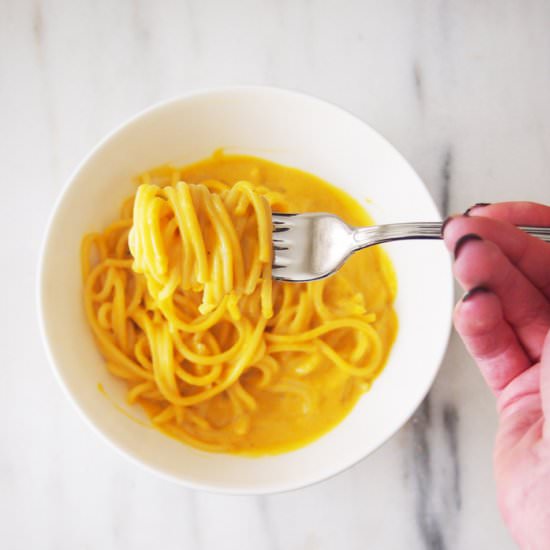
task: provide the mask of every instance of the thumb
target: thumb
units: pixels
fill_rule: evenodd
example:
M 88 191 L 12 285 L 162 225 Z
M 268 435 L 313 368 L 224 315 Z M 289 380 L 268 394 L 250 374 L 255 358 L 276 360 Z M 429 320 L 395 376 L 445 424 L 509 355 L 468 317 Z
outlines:
M 540 389 L 542 408 L 545 420 L 544 427 L 544 433 L 547 438 L 550 438 L 550 331 L 548 331 L 543 344 L 540 366 L 541 364 L 540 375 Z

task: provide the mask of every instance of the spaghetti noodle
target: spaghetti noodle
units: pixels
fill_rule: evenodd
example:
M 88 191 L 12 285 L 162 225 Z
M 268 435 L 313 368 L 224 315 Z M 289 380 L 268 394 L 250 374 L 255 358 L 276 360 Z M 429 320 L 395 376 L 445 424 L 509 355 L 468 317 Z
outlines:
M 257 454 L 277 452 L 300 446 L 325 432 L 342 419 L 380 371 L 395 334 L 396 322 L 392 307 L 394 287 L 387 260 L 375 249 L 330 279 L 304 284 L 276 282 L 271 280 L 271 211 L 304 210 L 290 191 L 279 184 L 298 177 L 315 182 L 317 192 L 329 200 L 333 210 L 353 206 L 352 200 L 314 177 L 251 157 L 217 156 L 182 170 L 164 167 L 141 176 L 137 193 L 122 204 L 120 217 L 101 233 L 90 233 L 83 238 L 81 254 L 86 315 L 109 371 L 128 385 L 128 402 L 141 404 L 159 429 L 203 450 Z M 368 275 L 371 289 L 366 291 L 363 281 Z M 355 205 L 362 223 L 364 213 Z M 278 177 L 262 177 L 261 171 Z M 304 207 L 315 208 L 315 200 Z

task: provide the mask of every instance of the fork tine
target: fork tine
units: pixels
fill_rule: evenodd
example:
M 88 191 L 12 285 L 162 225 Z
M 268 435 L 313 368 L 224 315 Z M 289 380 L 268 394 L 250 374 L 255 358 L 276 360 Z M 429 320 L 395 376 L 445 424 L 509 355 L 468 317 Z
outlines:
M 272 239 L 273 247 L 272 278 L 286 280 L 286 275 L 288 268 L 292 265 L 294 261 L 291 255 L 290 249 L 291 243 L 283 234 L 293 229 L 295 225 L 291 219 L 298 214 L 290 213 L 273 213 L 272 218 L 273 232 Z
M 272 267 L 285 267 L 289 265 L 293 260 L 292 255 L 289 251 L 289 246 L 274 245 L 273 250 Z
M 274 219 L 281 218 L 286 218 L 293 217 L 297 215 L 296 213 L 287 213 L 275 212 L 271 214 Z
M 273 270 L 278 269 L 286 268 L 287 267 L 291 264 L 292 260 L 289 258 L 285 257 L 281 257 L 275 256 L 273 261 L 272 268 Z
M 291 226 L 290 219 L 297 214 L 288 214 L 272 213 L 272 223 L 275 231 L 284 231 L 288 230 Z
M 288 239 L 282 238 L 278 236 L 273 236 L 272 238 L 272 242 L 274 243 L 289 244 L 290 242 Z

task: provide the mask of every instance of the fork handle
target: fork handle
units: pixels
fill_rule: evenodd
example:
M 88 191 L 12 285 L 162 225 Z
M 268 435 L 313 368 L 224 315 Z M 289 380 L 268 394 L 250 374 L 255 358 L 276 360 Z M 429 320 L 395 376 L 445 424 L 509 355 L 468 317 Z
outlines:
M 394 241 L 412 239 L 441 239 L 442 222 L 408 222 L 358 228 L 354 229 L 353 236 L 356 246 L 356 250 L 377 244 Z M 519 229 L 546 242 L 550 242 L 550 227 L 524 226 L 518 226 Z

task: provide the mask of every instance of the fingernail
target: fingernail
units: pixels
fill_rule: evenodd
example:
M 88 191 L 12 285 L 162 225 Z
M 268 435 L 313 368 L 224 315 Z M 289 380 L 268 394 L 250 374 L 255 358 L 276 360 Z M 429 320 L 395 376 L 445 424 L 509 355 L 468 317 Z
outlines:
M 455 260 L 457 259 L 460 251 L 467 242 L 474 240 L 475 240 L 479 241 L 483 239 L 478 235 L 473 233 L 469 233 L 464 235 L 456 242 L 454 250 L 454 254 Z
M 456 215 L 449 215 L 443 222 L 441 228 L 441 238 L 445 237 L 444 236 L 444 232 L 447 225 L 452 219 L 456 217 Z
M 478 294 L 487 293 L 491 292 L 491 290 L 486 287 L 482 286 L 478 286 L 473 288 L 469 290 L 464 294 L 462 298 L 462 302 L 465 302 L 469 300 L 474 296 Z
M 474 209 L 479 207 L 483 207 L 488 206 L 492 203 L 488 203 L 480 202 L 473 205 L 466 210 L 465 211 L 463 215 L 465 216 L 469 216 L 470 212 Z

